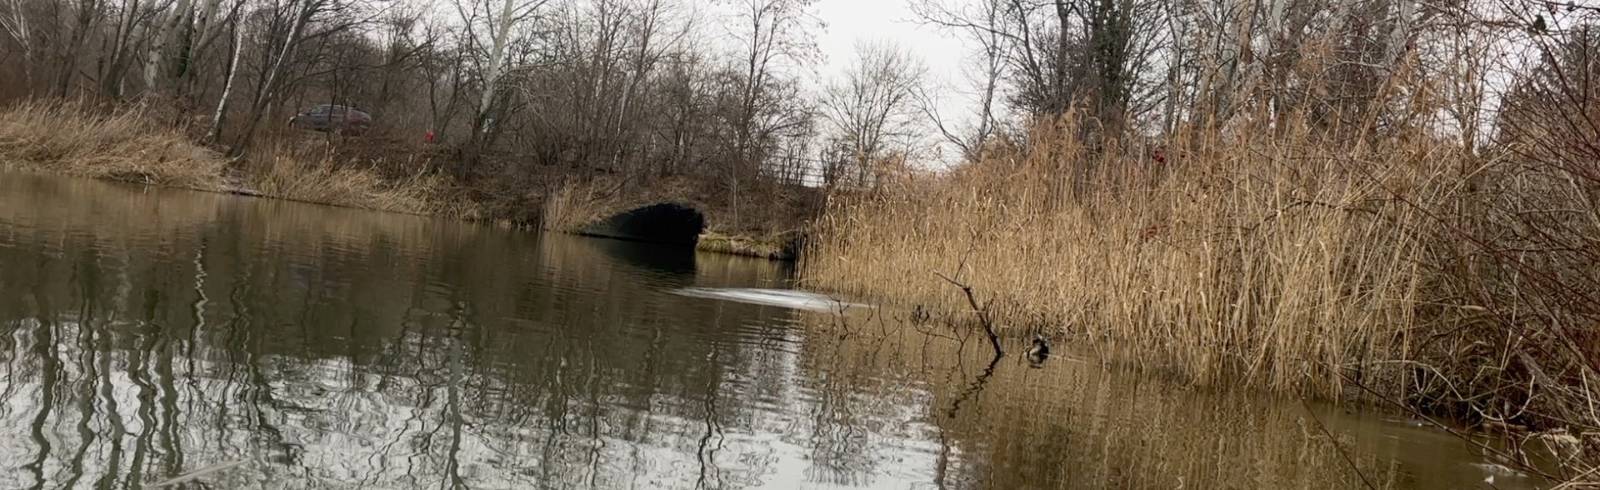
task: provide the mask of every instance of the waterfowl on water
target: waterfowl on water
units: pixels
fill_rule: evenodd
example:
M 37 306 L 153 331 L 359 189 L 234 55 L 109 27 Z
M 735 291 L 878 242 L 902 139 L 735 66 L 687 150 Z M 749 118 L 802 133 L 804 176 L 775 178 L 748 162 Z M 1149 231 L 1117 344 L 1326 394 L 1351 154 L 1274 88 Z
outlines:
M 1029 347 L 1025 352 L 1025 355 L 1028 360 L 1036 364 L 1041 363 L 1048 358 L 1050 351 L 1049 341 L 1041 335 L 1036 334 L 1033 338 Z

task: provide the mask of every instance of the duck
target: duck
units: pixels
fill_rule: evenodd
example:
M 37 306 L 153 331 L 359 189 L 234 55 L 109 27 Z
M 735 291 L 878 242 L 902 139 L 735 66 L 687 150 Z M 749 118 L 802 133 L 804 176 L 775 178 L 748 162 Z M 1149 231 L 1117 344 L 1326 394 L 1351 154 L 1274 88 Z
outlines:
M 1050 351 L 1050 346 L 1048 340 L 1043 336 L 1039 334 L 1035 334 L 1030 345 L 1025 351 L 1025 355 L 1028 360 L 1035 365 L 1043 363 L 1048 358 Z

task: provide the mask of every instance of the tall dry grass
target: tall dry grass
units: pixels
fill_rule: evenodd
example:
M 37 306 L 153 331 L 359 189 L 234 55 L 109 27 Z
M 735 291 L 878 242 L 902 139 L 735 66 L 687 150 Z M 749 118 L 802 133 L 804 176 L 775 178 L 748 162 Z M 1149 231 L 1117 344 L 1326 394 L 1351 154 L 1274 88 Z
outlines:
M 480 210 L 457 190 L 446 177 L 424 171 L 427 166 L 413 165 L 418 171 L 388 176 L 376 169 L 386 156 L 367 158 L 335 151 L 323 141 L 286 139 L 267 146 L 234 163 L 217 152 L 192 142 L 181 128 L 162 123 L 152 109 L 136 104 L 104 109 L 79 101 L 30 101 L 0 110 L 0 167 L 102 179 L 212 191 L 242 191 L 267 197 L 374 210 L 464 218 L 480 218 Z
M 1078 141 L 1075 121 L 1069 119 L 1035 132 L 1030 150 L 1003 149 L 951 175 L 901 181 L 872 196 L 835 200 L 812 243 L 802 270 L 806 281 L 884 300 L 958 312 L 970 309 L 965 298 L 934 275 L 962 273 L 964 280 L 991 301 L 992 316 L 1013 333 L 1036 330 L 1115 342 L 1138 349 L 1139 357 L 1202 383 L 1239 376 L 1261 386 L 1338 394 L 1348 369 L 1394 380 L 1406 369 L 1389 361 L 1409 358 L 1425 276 L 1418 268 L 1425 254 L 1424 218 L 1383 188 L 1403 188 L 1410 199 L 1431 202 L 1443 198 L 1456 156 L 1430 145 L 1352 145 L 1315 138 L 1305 128 L 1273 131 L 1193 131 L 1168 142 L 1160 158 L 1147 151 L 1092 151 Z
M 596 179 L 581 181 L 563 179 L 549 186 L 551 190 L 545 193 L 539 216 L 541 228 L 548 230 L 575 233 L 585 226 L 606 217 L 607 213 L 621 211 L 625 201 L 611 192 L 606 192 L 605 187 L 614 185 L 601 179 Z
M 0 167 L 6 167 L 112 180 L 216 191 L 223 183 L 224 158 L 215 152 L 191 143 L 181 129 L 155 123 L 144 106 L 128 106 L 109 111 L 94 110 L 81 102 L 52 102 L 30 101 L 0 111 Z
M 374 169 L 361 166 L 361 162 L 349 162 L 337 158 L 335 153 L 310 145 L 297 145 L 291 142 L 277 144 L 254 153 L 242 166 L 244 185 L 265 196 L 330 205 L 413 214 L 468 218 L 478 217 L 476 207 L 466 201 L 450 184 L 446 177 L 436 174 L 420 172 L 397 178 L 386 178 Z
M 1420 132 L 1343 139 L 1294 124 L 1226 129 L 1195 128 L 1147 148 L 1086 148 L 1072 119 L 1033 132 L 1029 146 L 1003 147 L 948 174 L 900 180 L 874 194 L 834 200 L 802 262 L 802 277 L 811 284 L 950 315 L 971 315 L 966 297 L 934 274 L 958 274 L 981 295 L 994 319 L 1013 335 L 1036 330 L 1069 336 L 1076 342 L 1200 384 L 1239 384 L 1332 397 L 1352 395 L 1399 402 L 1430 415 L 1444 415 L 1514 436 L 1513 445 L 1541 443 L 1592 467 L 1600 448 L 1600 375 L 1600 300 L 1600 181 L 1575 171 L 1596 161 L 1577 154 L 1532 158 L 1515 143 L 1493 151 L 1469 152 Z M 1552 431 L 1532 440 L 1524 429 Z

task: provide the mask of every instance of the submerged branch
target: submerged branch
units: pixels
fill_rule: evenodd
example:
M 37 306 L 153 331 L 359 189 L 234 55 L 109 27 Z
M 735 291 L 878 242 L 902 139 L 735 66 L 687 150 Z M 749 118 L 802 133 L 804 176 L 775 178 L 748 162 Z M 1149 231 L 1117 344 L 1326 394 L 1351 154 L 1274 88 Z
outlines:
M 993 324 L 989 317 L 987 305 L 980 306 L 972 287 L 955 279 L 938 272 L 934 272 L 939 277 L 962 290 L 970 306 L 976 315 L 993 349 L 996 359 L 1002 357 L 1004 353 Z

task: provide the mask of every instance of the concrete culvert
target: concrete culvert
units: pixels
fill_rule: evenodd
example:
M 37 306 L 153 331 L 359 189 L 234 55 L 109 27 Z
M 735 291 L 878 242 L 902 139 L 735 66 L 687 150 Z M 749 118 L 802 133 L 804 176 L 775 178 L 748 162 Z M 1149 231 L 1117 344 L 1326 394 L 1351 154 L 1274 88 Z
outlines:
M 695 245 L 706 223 L 701 212 L 693 208 L 673 203 L 662 203 L 647 206 L 620 213 L 585 227 L 581 230 L 582 234 L 638 241 L 669 244 Z

